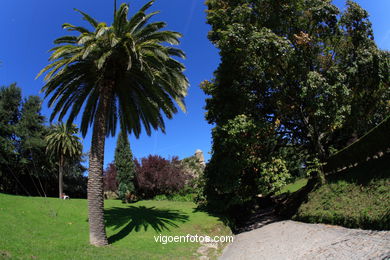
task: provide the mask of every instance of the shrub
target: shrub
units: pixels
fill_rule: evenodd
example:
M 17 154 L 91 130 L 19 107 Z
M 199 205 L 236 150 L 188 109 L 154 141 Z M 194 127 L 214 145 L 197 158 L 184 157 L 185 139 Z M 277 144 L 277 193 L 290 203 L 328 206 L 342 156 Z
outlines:
M 260 175 L 258 179 L 259 191 L 263 194 L 273 194 L 281 190 L 287 183 L 287 182 L 291 177 L 287 169 L 285 161 L 281 159 L 277 158 L 271 158 L 271 160 L 261 164 L 261 168 Z
M 170 195 L 174 193 L 178 192 L 185 187 L 186 182 L 188 178 L 183 172 L 180 162 L 177 157 L 174 157 L 170 160 L 168 160 L 156 155 L 150 155 L 146 158 L 142 158 L 141 163 L 136 160 L 135 162 L 136 166 L 136 179 L 137 183 L 138 193 L 141 198 L 152 198 L 156 196 L 161 194 Z
M 103 173 L 103 175 L 104 191 L 106 192 L 110 191 L 113 192 L 117 192 L 118 190 L 118 182 L 116 178 L 117 174 L 117 171 L 115 165 L 112 163 L 111 162 Z
M 275 125 L 268 122 L 258 122 L 247 116 L 243 115 L 239 115 L 222 126 L 218 126 L 213 129 L 213 155 L 205 170 L 204 179 L 205 184 L 204 193 L 208 206 L 216 211 L 232 213 L 239 211 L 254 200 L 255 196 L 261 192 L 265 195 L 281 188 L 287 177 L 286 167 L 284 161 L 272 158 L 276 146 L 280 138 L 275 135 Z M 275 169 L 271 167 L 273 159 L 279 164 Z M 198 200 L 202 201 L 199 195 Z M 277 172 L 282 169 L 281 173 Z
M 160 195 L 158 195 L 153 198 L 153 200 L 160 201 L 168 200 L 169 201 L 187 202 L 193 202 L 195 198 L 195 194 L 189 193 L 184 195 L 179 194 L 165 195 L 166 194 Z
M 183 168 L 184 173 L 187 177 L 187 181 L 185 187 L 178 193 L 182 196 L 186 196 L 189 194 L 191 195 L 192 201 L 202 204 L 205 200 L 204 193 L 204 184 L 205 186 L 204 177 L 204 172 L 205 166 L 201 164 L 196 156 L 190 156 L 181 160 L 181 164 Z

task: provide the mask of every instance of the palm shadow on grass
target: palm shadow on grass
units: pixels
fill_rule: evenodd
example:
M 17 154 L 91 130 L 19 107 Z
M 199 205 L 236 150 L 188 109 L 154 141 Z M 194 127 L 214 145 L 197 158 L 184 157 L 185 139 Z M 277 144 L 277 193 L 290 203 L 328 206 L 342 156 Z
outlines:
M 133 231 L 139 232 L 141 230 L 147 231 L 149 227 L 153 228 L 156 232 L 160 232 L 164 230 L 169 230 L 169 227 L 178 227 L 178 223 L 183 223 L 189 220 L 189 216 L 177 210 L 158 209 L 154 207 L 137 206 L 131 206 L 126 208 L 116 207 L 105 210 L 106 227 L 112 227 L 116 230 L 124 226 L 119 232 L 113 235 L 108 238 L 109 243 L 113 243 L 122 239 Z

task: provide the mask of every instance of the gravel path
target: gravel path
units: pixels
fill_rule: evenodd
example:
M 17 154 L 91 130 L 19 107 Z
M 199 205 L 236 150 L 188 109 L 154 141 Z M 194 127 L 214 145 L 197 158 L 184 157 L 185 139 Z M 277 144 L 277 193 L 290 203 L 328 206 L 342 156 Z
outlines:
M 235 259 L 276 259 L 335 259 L 339 260 L 350 259 L 358 260 L 359 259 L 382 259 L 390 260 L 390 231 L 373 231 L 354 229 L 349 229 L 341 227 L 319 224 L 309 224 L 292 221 L 279 221 L 248 232 L 241 233 L 235 236 L 234 242 L 225 249 L 219 260 Z

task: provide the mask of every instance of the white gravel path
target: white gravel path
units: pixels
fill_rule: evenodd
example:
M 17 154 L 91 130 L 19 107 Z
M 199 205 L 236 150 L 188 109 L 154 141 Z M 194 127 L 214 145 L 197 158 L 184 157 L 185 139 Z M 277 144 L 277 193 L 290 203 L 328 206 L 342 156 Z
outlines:
M 224 250 L 220 260 L 259 259 L 270 259 L 274 260 L 283 259 L 335 259 L 339 260 L 350 259 L 356 260 L 361 259 L 382 259 L 390 260 L 390 231 L 373 231 L 354 229 L 349 229 L 341 227 L 321 224 L 309 224 L 292 221 L 279 221 L 254 230 L 236 235 L 233 243 Z

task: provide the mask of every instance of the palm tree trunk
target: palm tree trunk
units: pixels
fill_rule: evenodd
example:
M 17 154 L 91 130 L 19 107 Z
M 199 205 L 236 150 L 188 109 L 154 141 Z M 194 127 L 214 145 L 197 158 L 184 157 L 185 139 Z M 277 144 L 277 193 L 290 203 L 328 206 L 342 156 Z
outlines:
M 63 174 L 64 164 L 64 160 L 63 155 L 61 155 L 59 165 L 59 198 L 62 198 L 63 192 Z
M 94 123 L 93 132 L 89 162 L 88 191 L 88 214 L 90 230 L 90 244 L 97 246 L 103 246 L 108 244 L 105 228 L 104 215 L 103 179 L 104 150 L 106 133 L 106 112 L 109 105 L 110 91 L 103 87 L 104 94 L 103 92 L 101 96 L 98 109 L 95 116 Z

